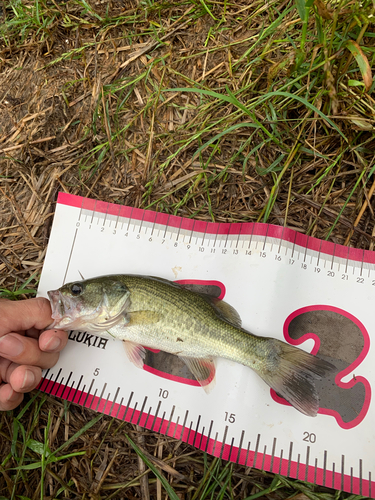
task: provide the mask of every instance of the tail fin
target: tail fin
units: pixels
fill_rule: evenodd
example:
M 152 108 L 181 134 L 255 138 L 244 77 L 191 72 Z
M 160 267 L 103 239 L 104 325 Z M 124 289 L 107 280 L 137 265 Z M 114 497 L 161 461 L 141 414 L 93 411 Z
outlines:
M 267 339 L 270 343 L 271 352 L 269 357 L 271 358 L 273 365 L 257 371 L 261 377 L 277 394 L 285 399 L 299 411 L 308 416 L 316 416 L 319 409 L 319 397 L 315 385 L 315 380 L 320 379 L 335 368 L 332 364 L 314 356 L 300 349 L 275 339 Z

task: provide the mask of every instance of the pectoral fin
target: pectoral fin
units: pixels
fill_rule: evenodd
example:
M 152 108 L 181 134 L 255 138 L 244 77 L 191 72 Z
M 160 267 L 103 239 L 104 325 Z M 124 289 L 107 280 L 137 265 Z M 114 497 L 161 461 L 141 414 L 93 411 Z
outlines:
M 197 358 L 179 356 L 185 363 L 189 369 L 203 388 L 207 394 L 209 393 L 213 387 L 215 383 L 215 374 L 216 370 L 215 361 L 211 359 Z
M 134 343 L 129 341 L 123 341 L 124 347 L 127 355 L 129 359 L 135 366 L 139 368 L 143 368 L 144 363 L 144 359 L 146 355 L 146 351 L 145 351 L 144 347 L 139 344 Z

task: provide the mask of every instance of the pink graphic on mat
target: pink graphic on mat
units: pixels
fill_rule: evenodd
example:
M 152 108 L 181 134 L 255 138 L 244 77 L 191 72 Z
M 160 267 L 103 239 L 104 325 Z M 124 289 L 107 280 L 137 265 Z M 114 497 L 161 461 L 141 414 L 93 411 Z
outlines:
M 316 383 L 320 396 L 320 408 L 319 413 L 333 416 L 341 428 L 346 429 L 353 428 L 362 422 L 368 411 L 371 398 L 371 386 L 367 379 L 361 376 L 355 376 L 348 382 L 342 382 L 343 378 L 354 371 L 366 357 L 370 346 L 370 340 L 367 330 L 359 320 L 349 313 L 341 309 L 325 305 L 315 305 L 299 309 L 291 314 L 286 320 L 284 326 L 284 337 L 290 344 L 299 345 L 308 339 L 313 339 L 315 343 L 312 353 L 330 362 L 336 366 L 336 371 Z M 270 391 L 274 400 L 283 404 L 288 404 L 273 391 Z

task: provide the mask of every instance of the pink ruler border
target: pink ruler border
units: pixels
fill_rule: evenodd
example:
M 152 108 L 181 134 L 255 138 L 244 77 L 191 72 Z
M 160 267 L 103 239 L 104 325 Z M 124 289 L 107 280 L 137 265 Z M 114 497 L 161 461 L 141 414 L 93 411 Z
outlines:
M 296 246 L 319 252 L 323 254 L 335 256 L 357 262 L 375 264 L 375 251 L 356 249 L 311 237 L 287 228 L 270 224 L 258 223 L 214 223 L 184 218 L 177 216 L 100 201 L 66 193 L 59 192 L 57 203 L 60 204 L 79 208 L 83 210 L 92 210 L 98 213 L 108 214 L 140 221 L 145 221 L 206 234 L 235 235 L 258 235 L 276 238 L 292 243 Z
M 246 466 L 255 468 L 324 486 L 353 493 L 358 495 L 369 496 L 375 494 L 375 482 L 348 475 L 309 465 L 302 464 L 295 461 L 270 455 L 266 453 L 250 451 L 215 440 L 180 424 L 158 417 L 150 413 L 141 412 L 132 407 L 118 404 L 109 399 L 102 398 L 60 383 L 56 383 L 49 379 L 42 379 L 37 389 L 41 391 L 119 419 L 177 439 L 196 447 L 214 456 Z

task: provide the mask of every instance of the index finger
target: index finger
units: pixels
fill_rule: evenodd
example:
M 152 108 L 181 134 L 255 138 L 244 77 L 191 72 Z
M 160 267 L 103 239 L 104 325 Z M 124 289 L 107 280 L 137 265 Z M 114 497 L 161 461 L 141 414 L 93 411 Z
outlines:
M 40 330 L 42 330 L 52 323 L 50 302 L 45 298 L 40 297 L 19 301 L 12 301 L 4 299 L 0 299 L 0 337 L 10 332 L 15 332 L 27 330 L 33 328 Z

